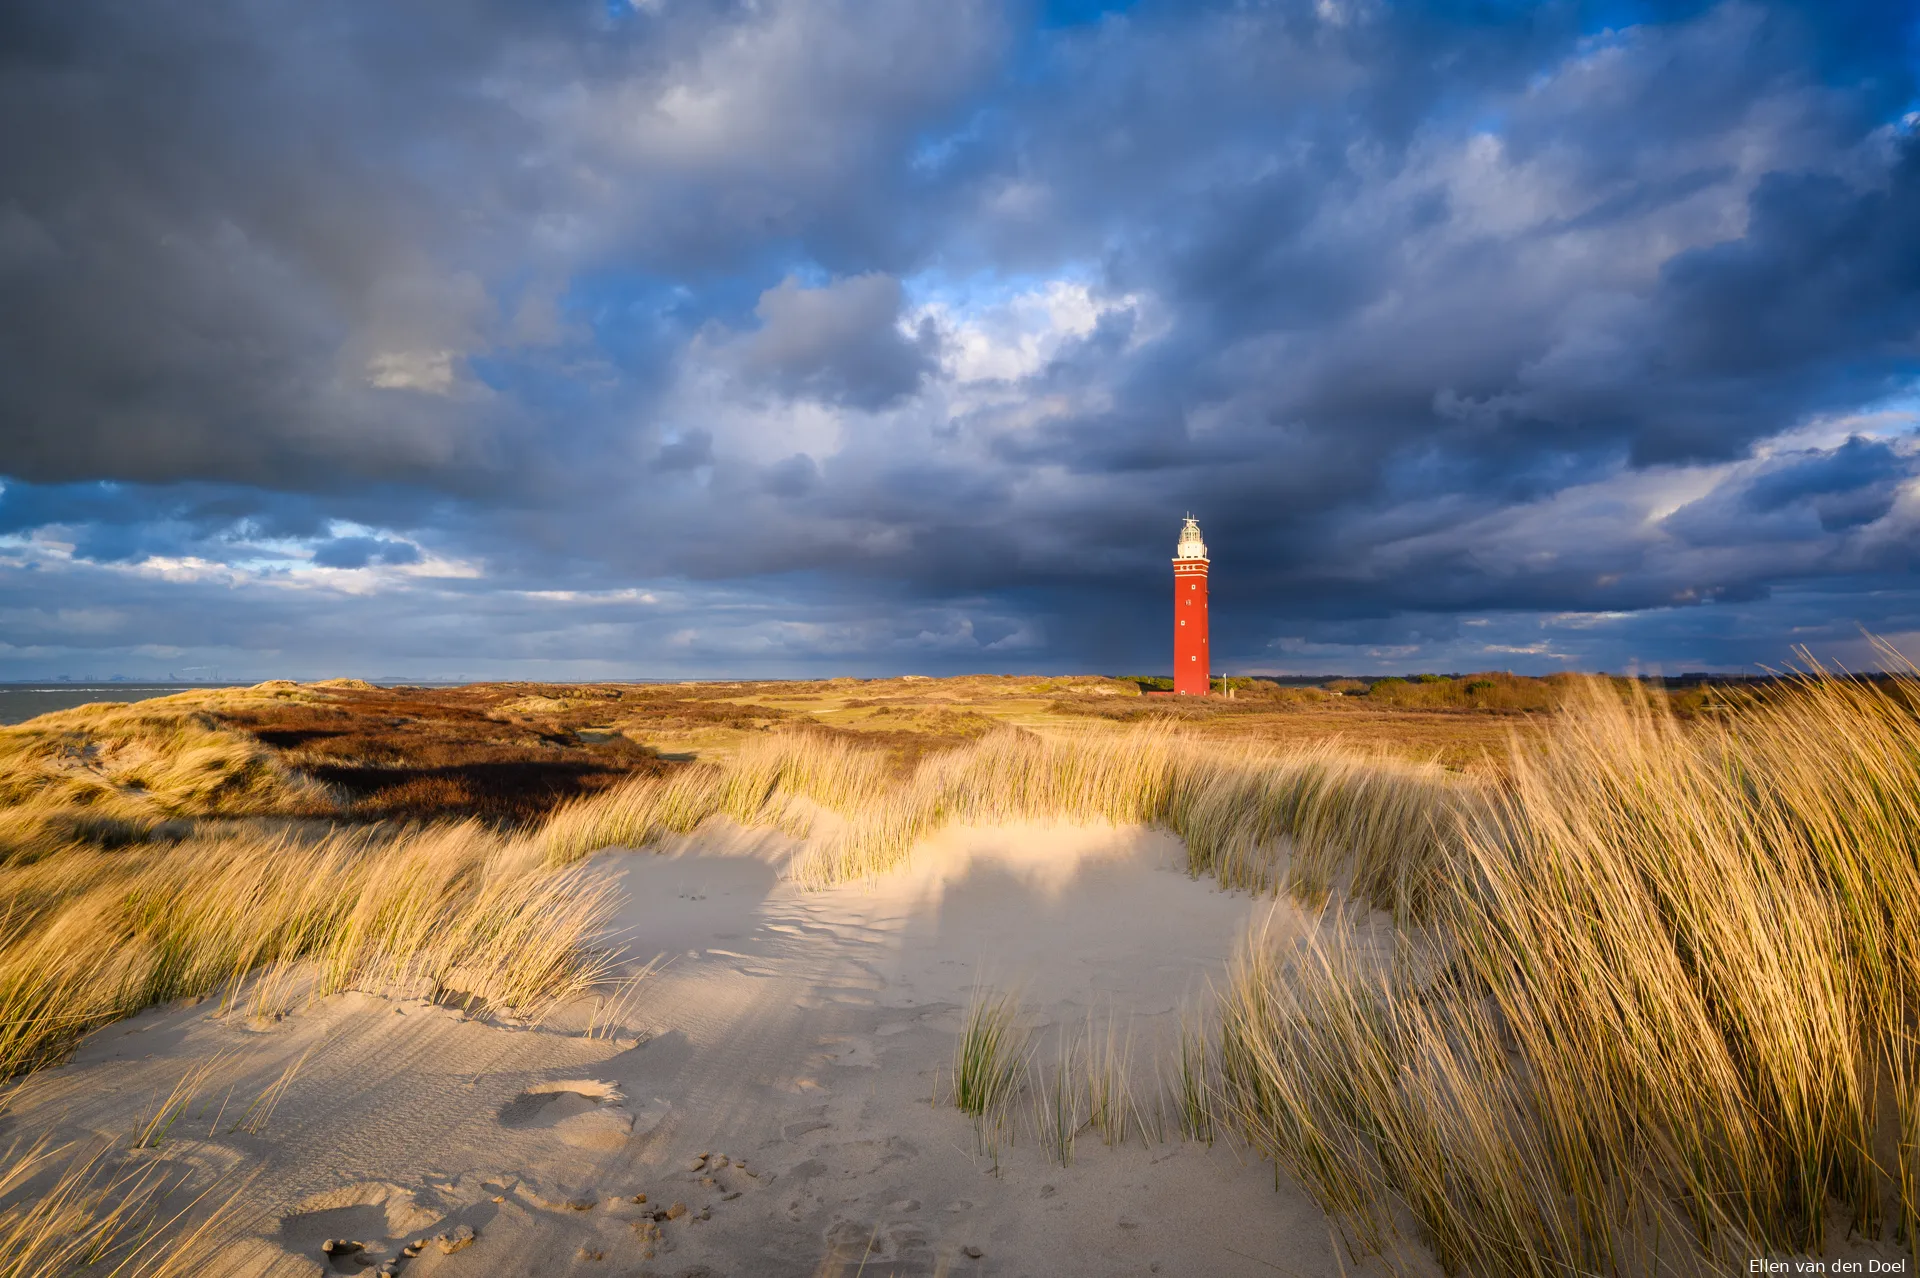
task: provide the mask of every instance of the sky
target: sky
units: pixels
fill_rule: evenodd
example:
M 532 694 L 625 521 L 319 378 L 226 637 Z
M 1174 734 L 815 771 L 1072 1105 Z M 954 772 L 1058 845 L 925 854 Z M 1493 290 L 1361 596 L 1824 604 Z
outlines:
M 15 0 L 0 9 L 0 593 L 0 677 L 693 678 L 1169 670 L 1172 554 L 1183 514 L 1199 517 L 1212 553 L 1213 657 L 1222 673 L 1760 669 L 1814 657 L 1870 669 L 1869 632 L 1920 656 L 1920 19 L 1911 2 L 1699 3 L 1323 0 L 1107 4 L 1061 0 L 201 0 Z

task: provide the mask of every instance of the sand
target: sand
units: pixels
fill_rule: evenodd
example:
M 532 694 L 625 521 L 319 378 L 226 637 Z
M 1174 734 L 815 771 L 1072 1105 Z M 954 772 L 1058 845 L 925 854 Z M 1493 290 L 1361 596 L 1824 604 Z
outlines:
M 1177 842 L 1154 831 L 1066 828 L 949 829 L 917 850 L 910 868 L 871 883 L 804 892 L 780 874 L 792 847 L 777 833 L 707 829 L 659 853 L 603 852 L 594 863 L 625 888 L 617 936 L 638 959 L 663 957 L 601 1037 L 584 1035 L 592 1007 L 564 1008 L 536 1029 L 500 1024 L 424 1001 L 340 994 L 263 1024 L 218 1014 L 215 1002 L 157 1009 L 94 1034 L 71 1064 L 33 1079 L 3 1120 L 6 1139 L 52 1129 L 63 1139 L 136 1132 L 184 1076 L 195 1096 L 154 1153 L 199 1168 L 199 1186 L 218 1174 L 240 1237 L 206 1256 L 209 1275 L 371 1273 L 397 1258 L 406 1278 L 580 1274 L 731 1275 L 1331 1275 L 1352 1270 L 1321 1212 L 1271 1168 L 1230 1144 L 1144 1139 L 1137 1129 L 1117 1148 L 1082 1131 L 1068 1167 L 1052 1162 L 1024 1129 L 994 1153 L 940 1094 L 970 993 L 978 981 L 1019 990 L 1041 1061 L 1055 1059 L 1052 1034 L 1093 1024 L 1131 1042 L 1134 1094 L 1150 1109 L 1171 1043 L 1256 916 L 1283 930 L 1313 925 L 1294 909 L 1187 878 Z M 403 1245 L 466 1225 L 472 1245 L 400 1258 Z M 324 1259 L 322 1243 L 343 1238 L 368 1244 L 359 1258 Z

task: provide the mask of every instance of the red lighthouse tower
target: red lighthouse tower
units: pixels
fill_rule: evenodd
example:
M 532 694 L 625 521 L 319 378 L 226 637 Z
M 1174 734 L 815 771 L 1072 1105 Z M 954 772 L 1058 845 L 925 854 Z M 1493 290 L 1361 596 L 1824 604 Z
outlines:
M 1210 687 L 1208 612 L 1208 554 L 1197 521 L 1189 515 L 1185 520 L 1173 561 L 1175 586 L 1174 673 L 1174 692 L 1178 694 L 1206 696 Z

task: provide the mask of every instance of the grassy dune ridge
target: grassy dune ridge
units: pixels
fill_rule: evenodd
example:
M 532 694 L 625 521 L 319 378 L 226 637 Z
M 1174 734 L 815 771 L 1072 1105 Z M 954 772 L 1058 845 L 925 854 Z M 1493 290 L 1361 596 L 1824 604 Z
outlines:
M 583 861 L 602 846 L 647 846 L 716 817 L 783 829 L 807 841 L 794 873 L 816 885 L 887 871 L 943 824 L 1058 819 L 1161 826 L 1185 840 L 1191 869 L 1232 887 L 1286 891 L 1310 902 L 1365 899 L 1405 925 L 1397 962 L 1344 945 L 1337 927 L 1307 946 L 1249 945 L 1220 999 L 1218 1039 L 1200 1052 L 1217 1076 L 1217 1114 L 1307 1186 L 1363 1246 L 1391 1256 L 1417 1242 L 1456 1274 L 1722 1272 L 1753 1254 L 1819 1251 L 1847 1233 L 1920 1244 L 1920 680 L 1863 682 L 1815 675 L 1686 719 L 1633 685 L 1596 681 L 1569 692 L 1546 728 L 1516 735 L 1505 768 L 1465 773 L 1330 742 L 1286 747 L 1236 742 L 1162 723 L 1040 732 L 1005 726 L 909 754 L 804 725 L 748 733 L 728 758 L 633 777 L 516 830 L 465 822 L 311 830 L 204 821 L 182 837 L 160 826 L 180 793 L 217 812 L 299 801 L 306 779 L 215 725 L 67 759 L 41 741 L 0 764 L 41 778 L 5 816 L 42 830 L 0 867 L 0 1076 L 55 1062 L 88 1028 L 173 996 L 249 987 L 264 1008 L 295 963 L 315 973 L 315 991 L 427 982 L 509 1008 L 532 1009 L 592 984 L 606 888 Z M 103 812 L 136 822 L 124 841 L 47 824 Z M 181 774 L 159 756 L 212 751 Z
M 999 728 L 973 744 L 933 755 L 902 775 L 884 754 L 803 730 L 770 734 L 744 748 L 727 768 L 688 769 L 664 779 L 645 778 L 558 810 L 537 836 L 553 860 L 563 864 L 607 845 L 645 846 L 720 814 L 750 825 L 776 825 L 813 840 L 797 872 L 818 884 L 884 872 L 904 860 L 914 843 L 947 823 L 1068 820 L 1163 826 L 1186 841 L 1191 872 L 1215 875 L 1225 886 L 1267 890 L 1279 887 L 1319 900 L 1338 884 L 1401 916 L 1418 916 L 1456 810 L 1484 802 L 1482 786 L 1441 768 L 1327 745 L 1287 751 L 1193 741 L 1165 728 L 1145 727 L 1108 735 L 1046 736 L 1014 728 Z M 1275 855 L 1283 841 L 1292 849 L 1285 861 Z
M 0 861 L 43 854 L 77 842 L 113 844 L 144 840 L 171 819 L 301 810 L 323 804 L 326 789 L 283 763 L 274 751 L 244 732 L 223 727 L 201 708 L 202 694 L 190 693 L 131 704 L 97 704 L 49 714 L 0 732 Z
M 348 830 L 315 837 L 240 829 L 178 842 L 108 850 L 81 846 L 0 872 L 0 1078 L 58 1061 L 80 1036 L 101 1024 L 169 999 L 237 990 L 250 974 L 269 974 L 252 992 L 258 1011 L 274 1012 L 273 976 L 304 963 L 314 998 L 344 988 L 428 988 L 524 1010 L 586 988 L 599 973 L 584 944 L 604 923 L 611 906 L 607 885 L 578 869 L 553 873 L 530 847 L 467 821 L 398 831 Z
M 816 885 L 883 871 L 900 862 L 916 841 L 948 822 L 1065 819 L 1165 825 L 1187 839 L 1191 868 L 1238 887 L 1277 888 L 1276 842 L 1293 842 L 1287 887 L 1318 898 L 1342 881 L 1401 915 L 1420 912 L 1443 825 L 1424 816 L 1472 799 L 1479 788 L 1437 767 L 1335 750 L 1221 749 L 1155 726 L 1057 739 L 1006 727 L 902 769 L 898 756 L 849 736 L 800 729 L 757 734 L 724 765 L 682 766 L 561 807 L 539 826 L 504 831 L 470 820 L 398 827 L 204 821 L 163 828 L 162 814 L 207 807 L 207 794 L 244 811 L 244 794 L 270 810 L 307 801 L 306 780 L 253 751 L 243 736 L 158 712 L 111 707 L 103 718 L 128 744 L 87 753 L 88 777 L 68 784 L 56 767 L 67 724 L 57 715 L 30 724 L 14 771 L 36 777 L 36 789 L 4 813 L 13 851 L 0 868 L 0 1078 L 56 1062 L 87 1030 L 160 1001 L 236 988 L 252 974 L 306 961 L 318 967 L 313 993 L 430 981 L 520 1011 L 583 988 L 597 976 L 587 945 L 606 913 L 602 887 L 574 864 L 602 846 L 645 846 L 715 816 L 784 828 L 810 842 L 794 872 Z M 130 825 L 124 837 L 101 838 L 93 825 L 106 812 Z M 149 763 L 172 740 L 183 746 L 184 764 Z M 130 759 L 150 781 L 132 785 Z
M 1915 1251 L 1920 1153 L 1920 734 L 1911 679 L 1876 686 L 1817 676 L 1741 716 L 1684 729 L 1658 706 L 1595 693 L 1567 711 L 1539 749 L 1516 754 L 1512 781 L 1482 814 L 1466 813 L 1433 878 L 1426 961 L 1383 972 L 1335 941 L 1291 951 L 1252 946 L 1223 997 L 1225 1098 L 1236 1122 L 1374 1249 L 1393 1251 L 1395 1222 L 1409 1216 L 1448 1272 L 1503 1275 L 1729 1271 L 1756 1254 L 1823 1250 L 1839 1233 L 1891 1238 Z

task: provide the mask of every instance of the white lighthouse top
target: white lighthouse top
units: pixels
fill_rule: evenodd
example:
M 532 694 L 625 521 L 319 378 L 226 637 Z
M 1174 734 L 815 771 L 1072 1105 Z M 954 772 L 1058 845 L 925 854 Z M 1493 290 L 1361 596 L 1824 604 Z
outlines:
M 1208 558 L 1207 549 L 1197 521 L 1189 514 L 1185 519 L 1176 551 L 1175 559 L 1197 559 L 1204 560 Z

